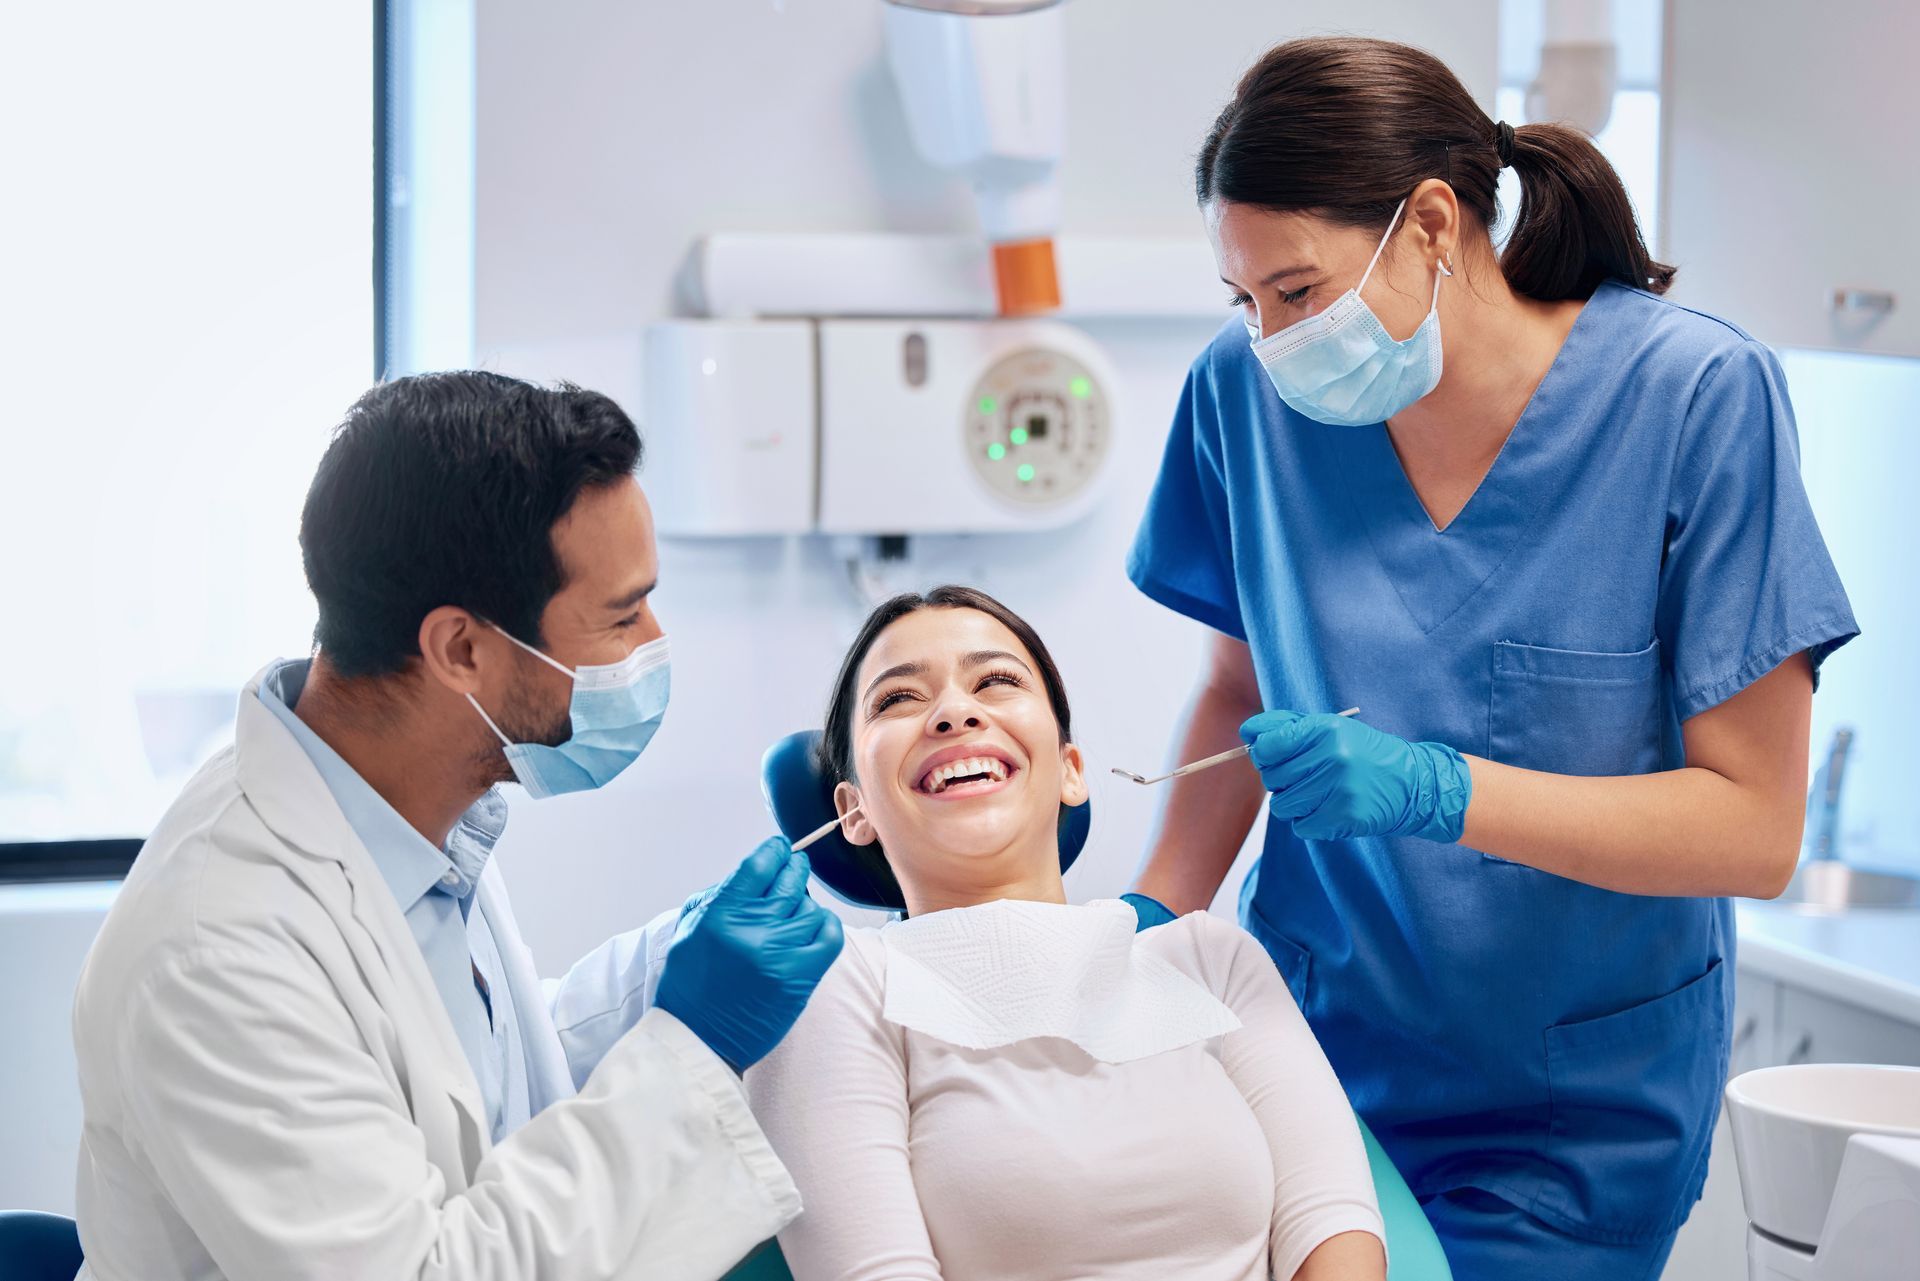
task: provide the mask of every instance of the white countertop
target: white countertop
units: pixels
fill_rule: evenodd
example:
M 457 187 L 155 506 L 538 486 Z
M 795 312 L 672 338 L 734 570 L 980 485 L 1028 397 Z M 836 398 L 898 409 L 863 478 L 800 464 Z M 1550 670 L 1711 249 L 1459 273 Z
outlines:
M 1745 973 L 1786 983 L 1920 1027 L 1920 912 L 1901 910 L 1858 910 L 1838 916 L 1815 915 L 1766 902 L 1742 901 L 1735 906 L 1738 925 L 1737 967 Z

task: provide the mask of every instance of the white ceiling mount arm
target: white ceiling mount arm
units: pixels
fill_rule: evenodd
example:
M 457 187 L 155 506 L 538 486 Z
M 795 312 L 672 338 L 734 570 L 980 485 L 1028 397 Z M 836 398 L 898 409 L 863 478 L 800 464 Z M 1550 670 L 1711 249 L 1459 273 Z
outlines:
M 886 0 L 884 7 L 888 55 L 910 133 L 919 151 L 931 164 L 966 176 L 974 191 L 983 230 L 992 247 L 998 310 L 1004 316 L 1057 309 L 1061 293 L 1051 245 L 1060 223 L 1061 199 L 1058 169 L 1065 135 L 1065 44 L 1062 0 Z
M 1618 53 L 1613 28 L 1612 0 L 1543 0 L 1544 34 L 1538 73 L 1527 89 L 1525 107 L 1527 121 L 1566 123 L 1596 137 L 1609 122 L 1618 76 Z

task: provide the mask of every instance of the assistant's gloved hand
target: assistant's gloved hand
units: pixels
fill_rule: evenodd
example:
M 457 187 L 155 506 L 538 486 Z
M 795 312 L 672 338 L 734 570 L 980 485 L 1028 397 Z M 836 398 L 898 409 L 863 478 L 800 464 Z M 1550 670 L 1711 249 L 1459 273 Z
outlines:
M 1471 791 L 1471 776 L 1462 754 L 1444 744 L 1408 741 L 1347 717 L 1271 710 L 1250 718 L 1241 728 L 1242 739 L 1252 745 L 1250 757 L 1272 795 L 1270 812 L 1292 821 L 1295 833 L 1305 839 L 1338 839 L 1366 836 L 1413 836 L 1451 844 L 1460 840 Z
M 675 1016 L 739 1073 L 763 1057 L 784 1037 L 841 949 L 844 937 L 839 920 L 806 894 L 810 862 L 783 837 L 765 841 L 712 892 L 694 896 L 684 908 L 661 973 L 654 1004 Z
M 1135 892 L 1121 894 L 1121 900 L 1133 907 L 1137 917 L 1136 933 L 1171 922 L 1178 919 L 1171 910 L 1154 898 Z

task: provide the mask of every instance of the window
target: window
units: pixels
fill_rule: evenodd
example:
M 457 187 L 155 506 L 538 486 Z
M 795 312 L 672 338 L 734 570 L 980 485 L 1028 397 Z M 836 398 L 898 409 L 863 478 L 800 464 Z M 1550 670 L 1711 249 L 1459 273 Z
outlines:
M 301 500 L 332 425 L 374 376 L 374 7 L 367 4 L 281 5 L 214 0 L 183 6 L 109 0 L 103 3 L 14 5 L 0 13 L 0 107 L 10 122 L 8 199 L 0 218 L 0 346 L 11 365 L 0 447 L 0 791 L 0 875 L 26 861 L 45 867 L 63 849 L 98 859 L 107 841 L 143 838 L 191 772 L 230 738 L 236 690 L 270 658 L 306 652 L 314 618 L 295 543 Z
M 1658 259 L 1660 136 L 1660 77 L 1662 62 L 1663 0 L 1612 0 L 1612 28 L 1617 51 L 1618 78 L 1611 115 L 1595 142 L 1621 176 L 1651 252 Z M 1555 0 L 1502 0 L 1500 11 L 1500 83 L 1496 100 L 1496 116 L 1517 126 L 1528 122 L 1525 110 L 1526 90 L 1537 74 L 1544 28 L 1543 6 Z M 1520 199 L 1518 176 L 1510 170 L 1501 175 L 1500 200 L 1505 222 L 1510 223 Z

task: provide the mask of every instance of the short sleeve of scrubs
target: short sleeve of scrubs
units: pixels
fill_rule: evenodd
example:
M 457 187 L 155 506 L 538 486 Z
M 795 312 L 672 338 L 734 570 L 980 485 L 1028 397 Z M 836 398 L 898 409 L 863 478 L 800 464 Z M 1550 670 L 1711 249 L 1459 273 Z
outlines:
M 1190 372 L 1170 429 L 1162 465 L 1128 559 L 1128 576 L 1143 593 L 1160 604 L 1237 639 L 1246 640 L 1235 577 L 1225 476 L 1212 383 L 1204 355 Z
M 1750 340 L 1730 349 L 1701 378 L 1683 427 L 1669 504 L 1667 552 L 1661 573 L 1655 623 L 1664 649 L 1671 657 L 1673 710 L 1682 721 L 1723 702 L 1797 653 L 1808 652 L 1817 682 L 1821 660 L 1858 633 L 1847 598 L 1818 529 L 1801 480 L 1797 433 L 1782 370 L 1769 348 Z

